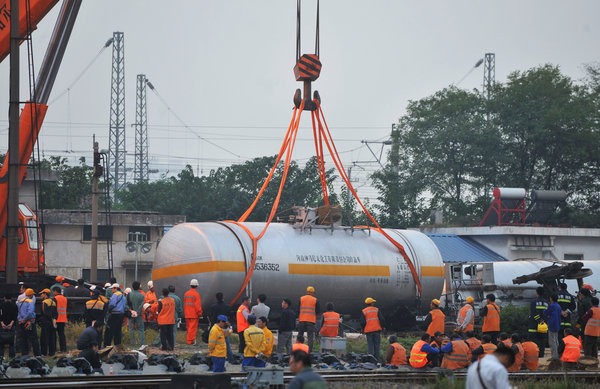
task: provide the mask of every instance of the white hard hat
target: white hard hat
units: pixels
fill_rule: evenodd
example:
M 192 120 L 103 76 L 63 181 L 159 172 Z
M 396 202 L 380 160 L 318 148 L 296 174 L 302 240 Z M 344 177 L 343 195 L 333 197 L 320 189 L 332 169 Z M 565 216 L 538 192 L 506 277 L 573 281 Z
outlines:
M 96 289 L 96 285 L 92 285 L 90 288 L 91 292 L 92 291 Z
M 104 288 L 112 287 L 111 286 L 111 285 L 108 281 L 104 286 Z
M 131 293 L 132 289 L 131 291 L 131 288 L 126 288 L 124 291 L 125 294 L 127 294 Z
M 117 283 L 113 283 L 115 284 L 112 284 L 111 288 L 120 288 L 120 285 Z
M 150 306 L 151 308 L 151 304 L 149 303 L 144 303 L 143 306 L 143 310 L 145 310 L 149 308 Z
M 151 279 L 147 284 L 148 288 L 153 288 L 153 282 Z
M 190 286 L 198 286 L 199 284 L 197 280 L 198 279 L 192 279 L 190 282 Z

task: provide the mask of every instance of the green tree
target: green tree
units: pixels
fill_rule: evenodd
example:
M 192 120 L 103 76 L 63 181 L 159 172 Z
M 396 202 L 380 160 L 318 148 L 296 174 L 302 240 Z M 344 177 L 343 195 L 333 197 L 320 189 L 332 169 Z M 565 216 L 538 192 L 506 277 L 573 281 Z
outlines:
M 45 181 L 41 183 L 41 199 L 40 203 L 42 208 L 51 209 L 87 209 L 91 208 L 91 187 L 92 167 L 86 164 L 85 158 L 80 158 L 79 162 L 79 166 L 68 166 L 67 159 L 62 157 L 53 156 L 48 159 L 44 159 L 40 164 L 42 169 L 48 169 L 58 173 L 58 180 L 55 182 L 47 182 Z

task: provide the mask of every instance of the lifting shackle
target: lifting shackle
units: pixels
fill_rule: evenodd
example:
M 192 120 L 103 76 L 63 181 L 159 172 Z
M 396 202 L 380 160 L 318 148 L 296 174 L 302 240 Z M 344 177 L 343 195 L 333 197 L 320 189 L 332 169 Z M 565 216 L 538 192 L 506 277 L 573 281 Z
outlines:
M 313 111 L 317 110 L 317 105 L 313 100 L 321 101 L 318 91 L 314 90 L 313 99 L 311 98 L 311 83 L 319 77 L 322 65 L 319 59 L 319 0 L 317 0 L 316 32 L 315 45 L 315 54 L 301 54 L 301 0 L 297 0 L 297 28 L 296 51 L 296 63 L 293 69 L 296 81 L 302 81 L 304 92 L 304 110 Z M 302 91 L 298 88 L 294 94 L 293 103 L 299 109 L 302 101 Z

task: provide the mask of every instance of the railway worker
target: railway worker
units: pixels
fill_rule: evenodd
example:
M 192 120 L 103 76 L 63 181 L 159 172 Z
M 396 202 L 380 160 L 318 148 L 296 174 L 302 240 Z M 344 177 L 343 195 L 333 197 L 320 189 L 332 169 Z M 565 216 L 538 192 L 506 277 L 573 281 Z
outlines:
M 192 279 L 190 282 L 190 289 L 184 294 L 183 305 L 184 315 L 186 323 L 187 337 L 187 344 L 196 344 L 196 337 L 198 329 L 198 324 L 199 320 L 202 316 L 201 296 L 197 291 L 198 283 L 197 279 Z
M 559 332 L 561 327 L 562 317 L 562 310 L 558 302 L 558 294 L 553 294 L 550 298 L 550 305 L 547 309 L 543 311 L 543 317 L 546 321 L 548 325 L 548 340 L 551 351 L 551 358 L 557 360 L 560 358 L 558 350 L 559 340 Z
M 366 336 L 368 348 L 368 353 L 374 356 L 377 362 L 379 362 L 380 358 L 381 331 L 385 326 L 385 320 L 380 310 L 372 304 L 377 301 L 369 296 L 365 301 L 366 307 L 362 310 L 362 314 L 360 320 L 361 327 Z
M 470 365 L 472 354 L 468 343 L 460 338 L 459 334 L 452 334 L 450 337 L 450 342 L 442 347 L 441 351 L 445 354 L 440 367 L 447 369 L 453 369 L 451 370 L 466 368 Z
M 158 299 L 154 289 L 153 281 L 151 280 L 147 282 L 148 291 L 145 294 L 145 303 L 153 304 L 158 302 Z
M 531 371 L 536 371 L 539 365 L 539 349 L 537 344 L 528 339 L 524 342 L 520 343 L 523 349 L 523 366 L 527 369 Z
M 159 300 L 157 309 L 158 313 L 158 317 L 157 317 L 159 328 L 161 344 L 161 350 L 166 351 L 173 351 L 175 343 L 173 328 L 175 324 L 176 306 L 175 300 L 170 295 L 168 288 L 164 288 L 162 292 L 163 298 Z
M 56 304 L 57 313 L 56 326 L 57 335 L 60 353 L 64 353 L 67 351 L 65 331 L 65 327 L 67 322 L 67 298 L 61 294 L 61 289 L 58 287 L 54 287 L 52 290 Z
M 259 294 L 257 298 L 257 305 L 252 306 L 250 313 L 251 314 L 258 318 L 262 317 L 266 317 L 268 318 L 270 311 L 270 307 L 265 304 L 267 297 L 265 294 Z
M 296 350 L 300 350 L 305 352 L 309 355 L 309 346 L 304 343 L 305 340 L 303 335 L 302 334 L 298 334 L 296 338 L 296 342 L 293 344 L 292 348 L 292 352 Z
M 263 355 L 263 351 L 266 345 L 264 331 L 256 326 L 256 317 L 250 314 L 247 319 L 249 326 L 244 331 L 245 344 L 244 357 L 242 363 L 242 370 L 247 366 L 260 367 L 265 367 L 265 362 L 260 359 Z
M 128 321 L 129 332 L 132 346 L 137 345 L 141 346 L 145 344 L 145 330 L 143 312 L 143 307 L 145 299 L 144 295 L 140 291 L 141 284 L 137 281 L 132 282 L 132 292 L 127 295 L 127 306 L 132 312 L 132 316 Z M 136 343 L 136 339 L 135 332 L 138 332 L 138 343 Z
M 55 277 L 55 284 L 53 284 L 50 288 L 51 291 L 53 291 L 55 287 L 59 287 L 61 291 L 61 295 L 62 294 L 64 290 L 64 286 L 61 284 L 64 282 L 65 278 L 59 275 Z
M 502 343 L 508 347 L 512 347 L 512 341 L 508 333 L 504 332 L 502 332 L 499 336 L 499 343 Z
M 564 337 L 560 340 L 559 350 L 564 367 L 568 369 L 576 369 L 578 360 L 581 356 L 581 350 L 583 347 L 580 341 L 575 337 L 571 334 L 573 333 L 571 329 L 568 328 L 564 330 Z
M 499 334 L 500 330 L 500 309 L 495 302 L 495 294 L 488 294 L 486 297 L 486 306 L 482 308 L 480 312 L 483 319 L 482 333 L 487 334 L 491 337 L 491 341 L 493 344 L 497 344 L 497 338 Z
M 484 357 L 470 366 L 467 373 L 466 389 L 510 389 L 511 387 L 508 378 L 508 373 L 507 368 L 513 364 L 515 359 L 514 353 L 512 349 L 505 347 L 499 347 L 493 353 Z
M 460 310 L 457 318 L 458 328 L 459 332 L 464 333 L 470 331 L 474 331 L 474 319 L 475 317 L 473 305 L 474 304 L 474 300 L 472 296 L 468 296 L 466 299 L 466 303 Z
M 524 360 L 524 350 L 521 343 L 521 336 L 515 332 L 511 337 L 511 342 L 513 351 L 515 355 L 515 361 L 512 366 L 507 367 L 508 371 L 520 371 L 522 367 Z
M 533 337 L 540 350 L 539 356 L 540 358 L 544 357 L 544 353 L 546 345 L 546 339 L 547 335 L 544 333 L 538 332 L 538 324 L 540 324 L 544 321 L 543 317 L 543 313 L 549 306 L 548 300 L 544 297 L 545 293 L 543 286 L 536 289 L 536 298 L 533 299 L 530 304 L 530 311 L 528 327 L 529 335 Z
M 265 347 L 262 352 L 266 357 L 270 357 L 273 351 L 274 339 L 273 333 L 271 331 L 267 326 L 268 320 L 265 316 L 261 316 L 263 317 L 257 318 L 256 326 L 262 330 L 263 330 L 265 341 Z
M 465 335 L 465 340 L 469 346 L 471 353 L 472 357 L 472 361 L 477 360 L 476 355 L 472 355 L 474 351 L 482 346 L 482 342 L 475 335 L 473 331 L 467 331 Z
M 432 299 L 430 306 L 431 310 L 425 319 L 425 323 L 428 327 L 426 332 L 431 336 L 434 336 L 435 332 L 438 331 L 444 333 L 445 331 L 445 315 L 439 307 L 440 303 L 439 299 Z
M 473 355 L 472 362 L 476 358 L 480 361 L 485 355 L 493 353 L 498 347 L 491 342 L 491 338 L 489 334 L 482 335 L 481 345 L 479 347 L 472 351 L 472 357 Z M 537 359 L 537 352 L 536 357 Z
M 4 345 L 8 345 L 9 350 L 8 351 L 10 359 L 15 357 L 15 331 L 18 326 L 18 307 L 10 298 L 9 294 L 5 294 L 0 305 L 0 322 L 1 330 L 3 334 L 0 340 L 0 359 L 2 359 L 4 355 Z
M 430 341 L 431 346 L 441 350 L 442 347 L 447 344 L 449 340 L 445 339 L 445 335 L 440 331 L 436 331 L 433 337 L 431 337 L 431 343 Z M 431 365 L 433 367 L 439 367 L 444 354 L 440 353 L 441 354 L 432 356 Z
M 586 323 L 581 319 L 588 311 L 592 307 L 591 300 L 591 294 L 589 289 L 583 288 L 578 292 L 578 302 L 577 307 L 578 317 L 578 321 L 577 323 L 581 329 L 582 332 L 585 332 L 585 327 Z M 585 348 L 585 343 L 584 346 Z
M 216 297 L 217 302 L 210 307 L 209 324 L 218 322 L 218 316 L 222 315 L 229 318 L 232 310 L 230 305 L 224 302 L 224 297 L 222 292 L 217 292 L 215 297 Z M 230 342 L 230 337 L 226 337 L 227 355 L 227 359 L 229 363 L 233 363 L 233 355 Z
M 329 301 L 326 305 L 326 311 L 323 313 L 321 323 L 320 335 L 324 337 L 337 337 L 339 333 L 339 328 L 342 321 L 341 314 L 334 312 L 334 304 Z
M 41 355 L 46 356 L 54 356 L 56 349 L 56 328 L 55 330 L 57 316 L 56 301 L 50 297 L 51 293 L 49 289 L 44 289 L 39 293 L 42 300 L 41 309 L 41 313 L 37 320 L 41 328 L 40 341 L 40 347 Z
M 307 333 L 309 350 L 312 352 L 316 329 L 316 322 L 317 316 L 320 312 L 320 304 L 318 300 L 314 295 L 315 291 L 314 287 L 308 286 L 306 290 L 307 294 L 301 297 L 299 303 L 299 318 L 298 333 L 301 334 Z
M 281 305 L 282 309 L 280 316 L 278 336 L 277 353 L 283 354 L 285 348 L 287 353 L 291 355 L 292 349 L 292 333 L 295 328 L 296 316 L 295 312 L 291 308 L 291 300 L 287 298 L 283 298 Z
M 559 334 L 560 340 L 564 335 L 564 329 L 571 328 L 572 322 L 571 313 L 576 311 L 576 306 L 575 297 L 570 294 L 567 289 L 567 284 L 563 282 L 558 284 L 558 299 L 557 301 L 561 308 L 561 324 Z
M 173 347 L 175 347 L 177 342 L 176 337 L 177 333 L 177 329 L 182 317 L 184 317 L 183 309 L 183 305 L 181 300 L 175 293 L 175 288 L 173 285 L 169 285 L 168 290 L 169 288 L 169 297 L 173 298 L 175 302 L 175 323 L 173 327 L 173 341 L 174 339 Z
M 417 341 L 412 347 L 409 359 L 409 364 L 414 368 L 423 368 L 432 365 L 434 361 L 436 361 L 438 356 L 440 352 L 440 349 L 435 348 L 430 345 L 429 342 L 431 338 L 429 334 L 426 333 L 422 335 L 421 340 Z
M 225 372 L 225 362 L 227 354 L 227 349 L 226 340 L 231 332 L 231 328 L 227 316 L 219 314 L 214 322 L 215 323 L 210 330 L 208 345 L 209 354 L 212 359 L 212 371 L 216 373 Z
M 93 325 L 86 328 L 79 336 L 76 342 L 78 351 L 80 349 L 79 357 L 84 358 L 89 362 L 94 371 L 102 372 L 101 368 L 101 364 L 98 353 L 99 343 L 102 338 L 102 329 L 105 324 L 101 321 L 95 321 Z
M 599 301 L 598 297 L 593 297 L 591 300 L 592 307 L 583 315 L 581 319 L 585 324 L 584 339 L 583 344 L 585 357 L 586 356 L 597 358 L 598 353 L 597 348 L 597 340 L 600 335 L 600 308 L 598 307 Z
M 398 341 L 397 337 L 392 335 L 388 339 L 390 345 L 386 353 L 385 359 L 388 366 L 403 366 L 408 365 L 406 354 L 406 350 Z
M 111 277 L 107 283 L 105 285 L 105 296 L 109 301 L 111 298 L 113 293 L 112 286 L 115 284 L 117 284 L 116 278 L 115 277 Z M 118 289 L 121 293 L 122 291 L 122 290 L 120 286 L 119 287 Z
M 108 327 L 105 333 L 105 346 L 110 346 L 114 339 L 114 345 L 120 345 L 122 340 L 122 327 L 126 305 L 126 299 L 120 289 L 119 284 L 115 283 L 111 286 L 112 292 L 108 306 L 108 311 L 110 315 L 108 319 Z
M 69 284 L 71 283 L 64 282 L 63 285 L 64 289 L 62 294 L 66 297 L 68 298 L 71 297 L 76 297 L 75 294 L 75 289 L 74 285 Z
M 24 355 L 29 355 L 29 345 L 30 343 L 33 350 L 34 356 L 40 356 L 40 350 L 35 323 L 36 314 L 35 313 L 35 303 L 32 298 L 35 294 L 32 288 L 28 288 L 25 292 L 25 298 L 23 298 L 17 302 L 18 310 L 18 323 L 20 328 L 20 332 L 21 340 L 20 338 L 21 354 Z
M 286 388 L 290 389 L 326 389 L 328 386 L 321 376 L 312 370 L 309 354 L 301 350 L 292 352 L 290 360 L 290 369 L 295 376 Z
M 108 307 L 108 302 L 105 297 L 101 295 L 100 290 L 94 289 L 90 300 L 86 301 L 85 309 L 85 313 L 84 315 L 85 319 L 86 327 L 90 327 L 93 326 L 94 322 L 97 321 L 104 323 L 107 309 Z M 103 338 L 102 337 L 103 326 L 95 329 L 99 332 L 98 346 L 101 347 Z
M 250 298 L 247 296 L 243 296 L 242 299 L 241 305 L 238 307 L 236 315 L 237 330 L 239 338 L 239 353 L 244 353 L 245 347 L 245 341 L 244 332 L 249 326 L 247 319 L 249 315 Z

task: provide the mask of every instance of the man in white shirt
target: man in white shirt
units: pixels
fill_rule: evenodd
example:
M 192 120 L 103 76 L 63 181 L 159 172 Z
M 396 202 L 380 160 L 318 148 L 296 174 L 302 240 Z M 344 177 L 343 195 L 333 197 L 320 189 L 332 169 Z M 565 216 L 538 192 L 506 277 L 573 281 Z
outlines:
M 270 312 L 270 306 L 269 308 L 266 304 L 265 306 L 266 297 L 267 298 L 265 294 L 259 294 L 257 298 L 257 305 L 253 306 L 250 313 L 258 318 L 263 317 L 267 317 L 267 319 Z
M 467 380 L 466 389 L 511 389 L 509 381 L 507 368 L 513 364 L 515 360 L 515 355 L 513 350 L 507 347 L 499 346 L 495 352 L 484 357 L 479 361 L 474 363 L 469 367 L 467 375 Z

